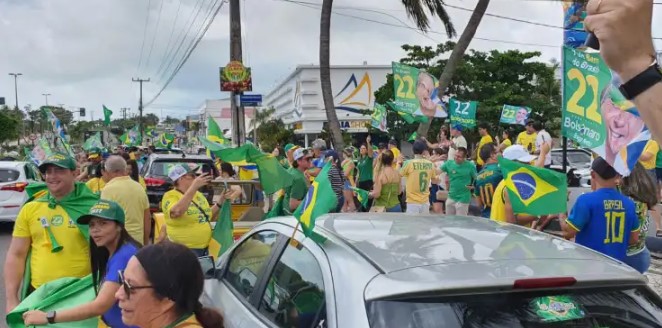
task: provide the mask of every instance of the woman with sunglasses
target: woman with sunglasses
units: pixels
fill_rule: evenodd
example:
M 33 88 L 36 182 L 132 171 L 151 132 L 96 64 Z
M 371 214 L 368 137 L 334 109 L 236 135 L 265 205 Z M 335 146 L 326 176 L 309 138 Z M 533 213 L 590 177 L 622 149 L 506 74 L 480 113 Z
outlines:
M 168 170 L 168 177 L 174 182 L 174 188 L 163 195 L 161 208 L 164 214 L 168 239 L 180 243 L 188 247 L 198 256 L 207 256 L 207 250 L 211 237 L 212 231 L 210 222 L 217 216 L 220 208 L 218 204 L 210 205 L 206 198 L 199 190 L 210 182 L 212 178 L 208 173 L 197 175 L 198 167 L 191 164 L 184 163 L 175 165 Z
M 120 327 L 129 327 L 123 323 L 120 309 L 114 296 L 121 286 L 120 279 L 118 272 L 126 268 L 129 259 L 133 257 L 141 245 L 131 237 L 124 227 L 125 217 L 124 211 L 117 203 L 106 200 L 100 200 L 90 209 L 89 214 L 82 216 L 77 220 L 78 224 L 89 225 L 90 237 L 90 254 L 94 289 L 97 296 L 94 301 L 68 309 L 46 312 L 35 310 L 24 313 L 23 318 L 26 326 L 79 321 L 101 316 L 102 320 L 107 326 L 115 328 Z
M 195 255 L 183 245 L 165 241 L 160 243 L 144 247 L 131 258 L 124 272 L 120 272 L 122 287 L 115 294 L 122 312 L 122 319 L 125 325 L 136 326 L 142 328 L 194 328 L 198 327 L 207 328 L 224 328 L 223 317 L 215 310 L 203 307 L 199 300 L 203 291 L 204 281 L 202 269 Z

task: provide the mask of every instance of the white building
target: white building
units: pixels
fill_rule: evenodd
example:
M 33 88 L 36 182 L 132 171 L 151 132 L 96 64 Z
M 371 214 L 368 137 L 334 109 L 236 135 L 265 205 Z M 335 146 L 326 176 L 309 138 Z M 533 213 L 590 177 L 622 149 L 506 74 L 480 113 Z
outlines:
M 222 131 L 226 130 L 231 131 L 232 127 L 231 103 L 229 98 L 225 98 L 223 99 L 218 99 L 206 100 L 201 106 L 199 111 L 202 124 L 201 125 L 202 131 L 206 131 L 207 118 L 210 117 L 215 120 L 219 127 Z M 245 119 L 246 131 L 248 131 L 255 111 L 255 107 L 244 107 L 245 115 Z
M 285 80 L 280 83 L 271 91 L 264 96 L 262 106 L 275 108 L 275 118 L 280 118 L 290 128 L 294 129 L 295 134 L 303 135 L 306 147 L 322 131 L 327 121 L 321 89 L 319 65 L 299 65 Z M 331 66 L 331 81 L 336 111 L 342 129 L 350 133 L 364 133 L 368 131 L 366 125 L 370 125 L 370 115 L 359 114 L 361 110 L 372 110 L 375 101 L 374 92 L 386 83 L 386 75 L 392 72 L 391 65 L 369 65 L 342 66 Z

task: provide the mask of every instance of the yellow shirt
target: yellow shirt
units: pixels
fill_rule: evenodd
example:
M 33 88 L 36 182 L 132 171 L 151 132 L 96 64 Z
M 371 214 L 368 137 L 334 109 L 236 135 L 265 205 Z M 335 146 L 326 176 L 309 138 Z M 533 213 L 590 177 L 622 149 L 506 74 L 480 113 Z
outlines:
M 491 206 L 490 219 L 498 222 L 502 222 L 507 223 L 507 217 L 505 205 L 505 200 L 503 195 L 506 191 L 505 189 L 506 185 L 505 180 L 502 180 L 497 186 L 494 191 L 492 202 Z M 529 227 L 532 225 L 528 224 L 523 226 Z M 527 214 L 525 213 L 518 213 L 521 214 Z
M 536 150 L 535 142 L 537 137 L 537 133 L 533 133 L 529 134 L 525 131 L 522 131 L 518 136 L 515 143 L 521 145 L 529 151 L 529 153 L 534 153 Z
M 413 204 L 428 204 L 430 192 L 429 189 L 431 179 L 435 177 L 436 171 L 433 163 L 427 159 L 421 158 L 416 158 L 406 162 L 400 171 L 401 175 L 406 178 L 406 202 Z
M 111 179 L 106 185 L 101 192 L 100 198 L 114 201 L 121 206 L 125 213 L 125 227 L 130 236 L 142 244 L 144 241 L 144 214 L 145 210 L 149 209 L 149 203 L 147 195 L 145 191 L 141 185 L 133 180 L 128 175 Z
M 17 216 L 13 232 L 13 237 L 31 239 L 31 255 L 30 259 L 31 271 L 31 284 L 35 289 L 48 282 L 65 277 L 74 277 L 81 278 L 91 273 L 88 241 L 82 234 L 77 226 L 61 206 L 57 206 L 53 209 L 49 208 L 48 202 L 37 202 L 33 201 L 25 204 Z M 45 218 L 48 223 L 57 243 L 63 247 L 61 251 L 52 253 L 52 245 L 46 229 L 41 225 L 40 218 Z
M 506 139 L 502 141 L 501 145 L 503 145 L 505 149 L 506 148 L 512 145 L 512 143 L 510 139 Z
M 257 178 L 256 175 L 257 170 L 246 169 L 243 167 L 239 167 L 239 180 L 252 180 Z
M 493 142 L 492 138 L 489 134 L 482 137 L 481 138 L 478 145 L 476 152 L 476 161 L 477 165 L 481 166 L 485 164 L 483 161 L 480 157 L 480 151 L 481 149 L 485 144 Z
M 652 140 L 650 140 L 646 143 L 645 147 L 642 152 L 642 156 L 645 153 L 650 153 L 652 154 L 652 158 L 646 161 L 639 160 L 639 161 L 643 166 L 646 170 L 648 170 L 655 169 L 656 165 L 656 158 L 657 154 L 659 151 L 659 145 L 656 141 Z
M 395 168 L 397 167 L 397 160 L 401 153 L 399 149 L 396 147 L 395 147 L 390 148 L 390 149 L 394 156 L 394 160 L 393 161 L 392 167 Z
M 142 189 L 146 190 L 146 184 L 144 178 L 141 176 L 139 176 L 139 184 L 144 188 Z
M 195 315 L 194 314 L 192 315 L 182 322 L 176 325 L 174 328 L 195 328 L 199 327 L 201 328 L 203 327 L 197 319 Z
M 93 192 L 99 195 L 106 184 L 106 182 L 101 178 L 93 178 L 86 182 L 86 186 Z
M 165 193 L 162 200 L 162 208 L 165 218 L 168 236 L 171 241 L 180 243 L 190 248 L 203 249 L 208 247 L 212 232 L 210 226 L 205 217 L 193 203 L 194 202 L 200 206 L 211 221 L 212 212 L 207 200 L 202 193 L 197 192 L 187 210 L 182 216 L 175 218 L 170 218 L 170 211 L 175 204 L 183 197 L 182 193 L 176 190 L 172 190 Z

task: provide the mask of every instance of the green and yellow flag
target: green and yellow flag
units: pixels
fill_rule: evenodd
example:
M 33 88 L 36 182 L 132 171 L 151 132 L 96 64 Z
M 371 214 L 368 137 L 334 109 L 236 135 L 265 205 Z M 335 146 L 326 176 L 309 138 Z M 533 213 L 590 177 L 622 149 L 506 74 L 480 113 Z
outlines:
M 369 192 L 365 190 L 358 188 L 354 187 L 350 187 L 350 189 L 356 193 L 357 197 L 357 198 L 363 207 L 366 208 L 368 207 L 369 197 Z
M 114 113 L 104 105 L 103 105 L 104 123 L 105 126 L 110 126 L 111 122 L 111 115 Z
M 231 247 L 234 241 L 233 236 L 233 222 L 231 216 L 231 204 L 229 200 L 225 200 L 219 212 L 219 216 L 215 225 L 209 245 L 209 254 L 213 257 L 215 261 L 226 251 Z
M 514 213 L 526 213 L 532 215 L 545 215 L 563 213 L 567 212 L 567 179 L 565 175 L 549 169 L 540 168 L 502 158 L 499 158 L 499 165 L 503 173 L 504 179 Z
M 416 141 L 416 140 L 418 137 L 416 130 L 415 132 L 411 134 L 408 140 L 409 141 Z
M 337 207 L 337 198 L 332 188 L 328 173 L 331 167 L 331 162 L 327 162 L 323 169 L 319 173 L 309 188 L 305 198 L 293 214 L 297 218 L 301 225 L 304 233 L 307 237 L 313 237 L 313 231 L 315 224 L 315 220 L 320 216 L 329 213 Z
M 224 138 L 222 131 L 216 122 L 212 117 L 208 117 L 207 124 L 207 131 L 206 135 L 208 140 L 218 143 L 222 145 L 229 145 L 229 144 L 228 140 Z
M 268 219 L 285 215 L 284 206 L 284 197 L 285 193 L 283 189 L 280 189 L 276 194 L 276 199 L 272 208 L 268 213 L 266 213 L 263 219 Z

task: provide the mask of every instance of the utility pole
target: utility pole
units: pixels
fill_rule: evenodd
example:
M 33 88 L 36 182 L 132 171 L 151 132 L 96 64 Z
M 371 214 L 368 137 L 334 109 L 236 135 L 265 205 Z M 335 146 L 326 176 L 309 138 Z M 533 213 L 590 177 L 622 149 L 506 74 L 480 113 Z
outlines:
M 230 57 L 231 61 L 236 61 L 243 62 L 242 55 L 241 17 L 240 10 L 240 0 L 229 0 L 230 26 Z M 245 142 L 245 119 L 244 108 L 240 106 L 240 104 L 237 98 L 243 93 L 233 91 L 231 94 L 232 131 L 233 142 L 238 146 L 239 146 Z
M 143 123 L 143 83 L 146 82 L 150 82 L 150 79 L 132 78 L 133 83 L 134 82 L 139 82 L 140 86 L 140 90 L 139 109 L 139 124 L 140 138 L 142 141 L 144 132 Z
M 23 74 L 21 73 L 9 73 L 9 75 L 14 77 L 15 83 L 15 107 L 18 111 L 22 112 L 19 107 L 18 99 L 17 82 L 17 78 Z M 22 134 L 25 135 L 25 130 L 23 122 L 23 118 L 21 122 L 22 132 Z M 20 139 L 21 137 L 19 136 L 16 144 L 20 146 Z
M 122 113 L 123 120 L 126 120 L 126 116 L 127 112 L 129 109 L 130 108 L 122 108 L 120 109 Z
M 43 93 L 45 94 L 41 94 L 45 97 L 45 103 L 47 107 L 48 105 L 48 96 L 52 95 L 48 93 Z

